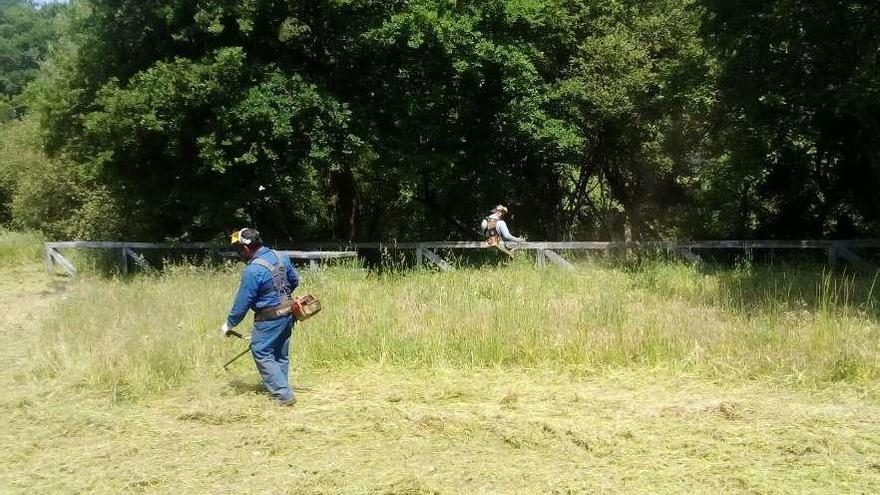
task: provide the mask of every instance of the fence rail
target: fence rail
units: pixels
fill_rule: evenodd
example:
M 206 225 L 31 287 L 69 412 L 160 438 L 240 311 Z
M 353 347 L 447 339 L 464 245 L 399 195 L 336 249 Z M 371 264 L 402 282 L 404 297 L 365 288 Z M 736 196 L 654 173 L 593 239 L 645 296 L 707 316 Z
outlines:
M 609 251 L 618 249 L 633 250 L 656 250 L 665 251 L 691 261 L 698 261 L 700 256 L 693 251 L 706 250 L 809 249 L 826 251 L 829 263 L 833 265 L 840 258 L 862 270 L 877 270 L 875 266 L 856 254 L 855 249 L 880 249 L 880 240 L 734 240 L 712 241 L 657 241 L 637 242 L 615 241 L 543 242 L 527 242 L 516 244 L 515 249 L 535 251 L 537 265 L 543 267 L 548 260 L 553 264 L 566 270 L 573 270 L 573 266 L 555 251 Z M 453 266 L 440 256 L 437 250 L 465 250 L 490 248 L 484 241 L 435 241 L 431 242 L 360 242 L 351 243 L 325 242 L 298 243 L 297 250 L 277 251 L 292 259 L 307 260 L 310 266 L 316 266 L 320 260 L 358 257 L 358 251 L 383 249 L 414 250 L 417 264 L 428 262 L 444 270 L 451 270 Z M 174 250 L 213 250 L 222 255 L 233 254 L 227 247 L 212 243 L 176 243 L 67 241 L 45 243 L 45 262 L 47 271 L 54 272 L 56 265 L 69 275 L 76 275 L 76 267 L 58 251 L 62 249 L 100 249 L 119 250 L 121 272 L 128 274 L 130 261 L 147 270 L 149 265 L 143 255 L 136 251 L 163 249 Z
M 730 240 L 708 241 L 648 241 L 644 242 L 610 241 L 540 242 L 525 242 L 516 245 L 516 249 L 534 251 L 536 255 L 536 265 L 543 268 L 548 260 L 560 268 L 570 270 L 574 267 L 555 251 L 609 251 L 617 249 L 634 250 L 651 250 L 666 251 L 693 262 L 699 261 L 700 257 L 694 250 L 741 250 L 746 251 L 764 249 L 809 249 L 826 251 L 830 265 L 834 265 L 841 258 L 862 270 L 876 270 L 875 266 L 858 256 L 852 249 L 863 249 L 880 248 L 880 240 L 869 239 L 865 240 Z M 473 241 L 437 241 L 435 242 L 379 242 L 347 243 L 322 242 L 302 243 L 301 247 L 311 249 L 343 248 L 356 251 L 370 249 L 384 249 L 415 250 L 417 264 L 421 265 L 426 260 L 444 270 L 448 270 L 452 268 L 435 250 L 457 250 L 484 249 L 489 247 L 485 242 Z
M 150 266 L 143 254 L 134 250 L 214 250 L 219 256 L 233 256 L 235 252 L 214 243 L 163 243 L 129 242 L 83 241 L 64 241 L 62 242 L 47 242 L 44 246 L 45 253 L 44 257 L 46 270 L 53 273 L 58 266 L 67 274 L 72 276 L 76 274 L 77 270 L 73 263 L 59 252 L 60 249 L 88 249 L 119 250 L 120 259 L 120 269 L 123 274 L 129 274 L 129 262 L 133 262 L 142 269 L 149 270 Z M 353 251 L 330 251 L 280 250 L 276 251 L 292 259 L 307 260 L 312 268 L 318 265 L 319 260 L 337 259 L 357 257 L 357 253 Z
M 826 249 L 832 247 L 861 248 L 880 248 L 880 239 L 874 240 L 752 240 L 696 241 L 653 241 L 637 242 L 619 241 L 525 242 L 517 245 L 517 249 L 531 250 L 548 249 L 579 250 L 638 249 L 663 249 L 674 250 L 679 248 L 702 249 Z M 419 248 L 438 249 L 481 249 L 489 247 L 482 241 L 433 241 L 429 242 L 316 242 L 298 243 L 297 248 L 310 249 L 345 248 L 354 250 L 367 249 L 393 248 L 406 250 Z

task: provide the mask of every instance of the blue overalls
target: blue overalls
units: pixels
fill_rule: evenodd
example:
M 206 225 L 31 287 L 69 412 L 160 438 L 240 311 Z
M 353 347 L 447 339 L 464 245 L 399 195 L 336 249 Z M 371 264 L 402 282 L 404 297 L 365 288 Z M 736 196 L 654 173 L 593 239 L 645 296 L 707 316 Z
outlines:
M 230 328 L 234 327 L 240 323 L 251 308 L 255 314 L 267 309 L 277 307 L 282 300 L 287 299 L 299 283 L 299 275 L 287 257 L 281 256 L 268 248 L 262 246 L 249 261 L 242 275 L 240 285 L 227 321 Z M 251 349 L 254 360 L 266 388 L 273 397 L 279 401 L 286 401 L 294 397 L 294 392 L 289 383 L 289 344 L 295 318 L 289 313 L 281 317 L 254 322 L 251 338 Z M 261 263 L 271 266 L 271 269 Z

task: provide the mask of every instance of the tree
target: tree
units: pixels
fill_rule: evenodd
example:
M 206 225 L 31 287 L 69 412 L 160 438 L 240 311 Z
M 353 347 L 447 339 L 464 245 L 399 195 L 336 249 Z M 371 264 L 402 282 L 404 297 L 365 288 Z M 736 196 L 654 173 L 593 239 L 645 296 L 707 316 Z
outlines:
M 721 62 L 718 130 L 722 146 L 728 151 L 728 158 L 719 169 L 713 197 L 718 204 L 726 200 L 728 207 L 719 207 L 724 222 L 737 230 L 715 228 L 723 234 L 735 233 L 787 238 L 876 236 L 880 231 L 880 146 L 877 139 L 880 126 L 880 34 L 876 27 L 880 21 L 880 6 L 874 1 L 834 2 L 830 1 L 777 0 L 762 2 L 738 2 L 706 1 L 709 15 L 706 35 Z
M 247 222 L 285 238 L 458 238 L 471 236 L 486 207 L 501 202 L 512 205 L 518 225 L 538 237 L 622 235 L 624 223 L 633 238 L 661 235 L 679 224 L 669 212 L 683 206 L 688 195 L 679 178 L 692 173 L 702 133 L 699 116 L 706 105 L 710 61 L 699 39 L 701 11 L 693 0 L 669 0 L 647 3 L 622 0 L 491 0 L 480 2 L 451 2 L 443 0 L 333 0 L 308 2 L 257 0 L 203 0 L 195 2 L 82 1 L 74 4 L 65 36 L 34 86 L 32 101 L 43 122 L 46 150 L 73 159 L 103 186 L 128 218 L 115 232 L 128 237 L 203 238 Z
M 21 93 L 27 84 L 36 77 L 40 63 L 45 57 L 51 43 L 56 37 L 54 22 L 56 16 L 65 7 L 58 5 L 41 7 L 34 2 L 23 0 L 0 0 L 0 121 L 7 120 L 23 113 L 22 102 L 12 99 Z

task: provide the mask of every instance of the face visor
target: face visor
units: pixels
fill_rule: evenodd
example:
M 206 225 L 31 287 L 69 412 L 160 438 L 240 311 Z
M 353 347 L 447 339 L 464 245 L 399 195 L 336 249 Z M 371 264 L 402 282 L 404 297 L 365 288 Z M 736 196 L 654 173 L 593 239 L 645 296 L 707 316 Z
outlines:
M 260 239 L 259 234 L 256 230 L 249 228 L 244 228 L 232 233 L 230 239 L 230 244 L 235 247 L 242 259 L 247 260 L 250 256 L 249 250 L 251 250 L 260 245 Z
M 242 229 L 232 233 L 230 242 L 232 246 L 239 247 L 242 245 L 249 246 L 253 241 L 244 237 L 244 233 L 246 229 Z

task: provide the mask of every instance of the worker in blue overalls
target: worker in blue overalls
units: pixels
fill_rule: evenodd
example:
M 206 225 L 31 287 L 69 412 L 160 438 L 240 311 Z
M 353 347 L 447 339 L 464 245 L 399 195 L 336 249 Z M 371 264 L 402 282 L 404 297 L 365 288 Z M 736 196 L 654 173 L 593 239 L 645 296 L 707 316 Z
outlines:
M 282 256 L 263 245 L 258 230 L 245 228 L 231 234 L 231 243 L 239 252 L 247 264 L 242 275 L 240 285 L 227 319 L 221 326 L 221 335 L 227 337 L 233 334 L 232 328 L 238 325 L 250 310 L 254 310 L 254 324 L 251 336 L 251 352 L 266 389 L 280 405 L 289 406 L 295 404 L 295 392 L 289 382 L 289 347 L 294 321 L 292 310 L 292 292 L 299 284 L 299 275 L 286 256 Z

